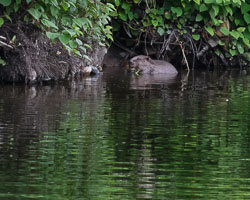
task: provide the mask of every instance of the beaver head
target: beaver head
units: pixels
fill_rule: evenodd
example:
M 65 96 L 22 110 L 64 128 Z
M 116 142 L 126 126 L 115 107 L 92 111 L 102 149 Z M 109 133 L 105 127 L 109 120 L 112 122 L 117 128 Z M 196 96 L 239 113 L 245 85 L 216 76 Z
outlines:
M 147 73 L 151 73 L 153 70 L 153 66 L 152 68 L 153 62 L 153 60 L 148 56 L 142 55 L 138 55 L 140 56 L 136 56 L 131 59 L 130 59 L 129 63 L 131 72 L 132 71 L 134 71 L 141 74 Z

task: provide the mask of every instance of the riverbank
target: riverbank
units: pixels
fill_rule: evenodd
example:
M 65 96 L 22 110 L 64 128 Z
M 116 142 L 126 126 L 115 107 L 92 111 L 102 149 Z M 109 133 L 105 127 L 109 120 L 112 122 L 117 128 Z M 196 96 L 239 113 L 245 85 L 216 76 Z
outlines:
M 82 72 L 84 67 L 89 66 L 101 66 L 102 61 L 107 50 L 93 41 L 89 41 L 88 44 L 92 48 L 88 50 L 87 55 L 90 59 L 89 60 L 78 57 L 72 54 L 70 55 L 60 42 L 56 41 L 53 42 L 49 39 L 35 26 L 24 22 L 19 21 L 15 24 L 7 23 L 0 29 L 0 34 L 7 45 L 2 46 L 0 50 L 1 56 L 5 61 L 6 65 L 0 67 L 0 82 L 23 82 L 27 83 L 63 79 L 73 76 Z

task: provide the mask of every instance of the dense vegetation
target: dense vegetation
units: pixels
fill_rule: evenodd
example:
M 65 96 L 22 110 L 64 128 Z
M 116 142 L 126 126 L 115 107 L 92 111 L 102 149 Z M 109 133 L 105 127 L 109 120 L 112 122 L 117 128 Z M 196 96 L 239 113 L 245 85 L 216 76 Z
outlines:
M 210 64 L 213 60 L 213 64 L 223 63 L 224 67 L 236 64 L 241 60 L 240 64 L 245 64 L 249 61 L 250 19 L 249 10 L 250 12 L 250 5 L 248 0 L 214 0 L 170 1 L 172 0 L 160 1 L 148 0 L 142 1 L 136 0 L 132 1 L 116 0 L 111 1 L 117 6 L 117 14 L 114 16 L 116 20 L 113 22 L 114 30 L 119 32 L 118 37 L 114 38 L 123 44 L 122 38 L 125 37 L 126 45 L 130 45 L 135 47 L 144 45 L 144 52 L 148 53 L 151 47 L 155 49 L 157 57 L 165 57 L 167 53 L 174 58 L 178 54 L 182 55 L 186 64 L 188 60 L 193 61 L 193 67 L 195 60 L 199 60 L 204 64 Z M 120 33 L 122 29 L 126 32 L 126 37 Z M 194 57 L 186 60 L 189 55 Z
M 167 0 L 163 1 L 149 0 L 133 0 L 129 1 L 121 0 L 108 0 L 104 1 L 96 0 L 36 0 L 0 0 L 0 27 L 7 23 L 17 21 L 31 22 L 44 31 L 48 38 L 52 40 L 59 40 L 67 50 L 87 59 L 86 52 L 90 47 L 87 42 L 91 39 L 97 40 L 103 46 L 107 40 L 113 40 L 112 31 L 114 35 L 115 41 L 119 46 L 128 47 L 136 52 L 138 48 L 148 55 L 152 49 L 154 55 L 160 58 L 166 58 L 166 56 L 173 59 L 182 55 L 184 64 L 192 63 L 193 68 L 196 61 L 208 65 L 217 65 L 221 63 L 225 66 L 240 65 L 238 66 L 247 65 L 250 59 L 249 50 L 250 42 L 250 5 L 249 0 L 185 0 L 177 1 Z M 1 38 L 1 46 L 8 46 L 15 42 L 15 35 L 12 35 L 8 42 Z M 5 64 L 4 60 L 0 58 L 0 63 Z M 111 19 L 112 16 L 112 26 L 109 24 Z
M 2 11 L 0 11 L 0 27 L 3 26 L 4 22 L 15 22 L 19 20 L 27 22 L 31 22 L 44 31 L 48 38 L 52 40 L 58 39 L 65 47 L 68 51 L 84 57 L 87 59 L 86 52 L 88 48 L 92 48 L 88 45 L 87 41 L 92 40 L 98 41 L 100 45 L 104 45 L 106 38 L 112 39 L 111 33 L 111 28 L 108 24 L 110 20 L 109 13 L 115 9 L 111 3 L 104 4 L 99 1 L 83 0 L 69 0 L 71 1 L 63 0 L 36 0 L 38 1 L 30 0 L 0 0 L 0 7 Z M 10 42 L 14 43 L 15 34 Z M 1 60 L 2 64 L 5 61 Z
M 176 59 L 176 55 L 180 55 L 184 57 L 185 65 L 187 60 L 192 61 L 194 67 L 194 61 L 199 60 L 206 65 L 211 63 L 216 65 L 221 63 L 225 66 L 239 64 L 238 60 L 241 60 L 240 64 L 245 64 L 249 61 L 250 19 L 250 7 L 249 0 L 183 0 L 179 1 L 165 0 L 158 1 L 152 0 L 135 0 L 131 1 L 119 0 L 110 0 L 117 7 L 117 13 L 115 14 L 113 23 L 114 31 L 119 31 L 115 37 L 116 41 L 123 45 L 126 40 L 126 46 L 130 45 L 135 48 L 143 46 L 145 53 L 150 53 L 150 48 L 155 50 L 157 57 L 164 57 L 167 55 Z M 124 35 L 121 30 L 127 33 Z M 194 57 L 189 59 L 190 55 Z

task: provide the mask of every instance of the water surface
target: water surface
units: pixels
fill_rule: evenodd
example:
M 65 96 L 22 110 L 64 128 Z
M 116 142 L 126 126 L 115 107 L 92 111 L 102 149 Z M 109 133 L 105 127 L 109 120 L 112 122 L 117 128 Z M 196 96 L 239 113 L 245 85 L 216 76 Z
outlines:
M 117 199 L 121 200 L 146 199 L 203 199 L 207 200 L 244 199 L 250 199 L 250 76 L 243 72 L 200 72 L 192 73 L 187 77 L 184 73 L 173 79 L 156 78 L 152 81 L 146 78 L 131 77 L 125 73 L 106 73 L 99 77 L 81 79 L 70 82 L 59 83 L 48 86 L 41 85 L 33 86 L 8 85 L 0 86 L 0 199 L 17 200 L 46 200 Z

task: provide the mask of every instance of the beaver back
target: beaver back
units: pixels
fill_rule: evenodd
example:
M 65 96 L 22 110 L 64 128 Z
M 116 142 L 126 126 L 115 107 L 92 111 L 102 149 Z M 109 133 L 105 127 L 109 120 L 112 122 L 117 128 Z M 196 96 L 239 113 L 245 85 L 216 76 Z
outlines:
M 172 64 L 162 60 L 154 60 L 147 56 L 143 55 L 138 55 L 140 56 L 136 56 L 131 59 L 130 60 L 130 66 L 131 68 L 137 70 L 135 71 L 139 71 L 140 74 L 176 74 L 178 73 L 176 69 Z

